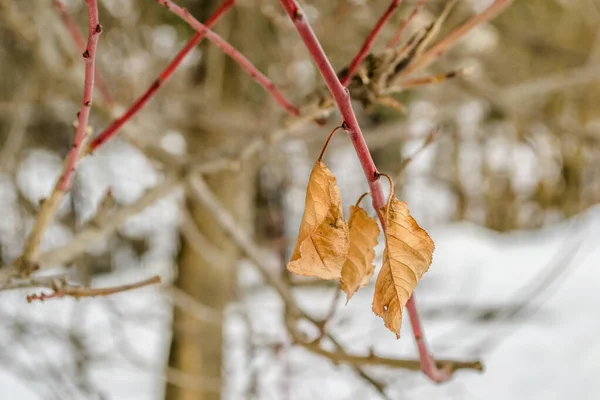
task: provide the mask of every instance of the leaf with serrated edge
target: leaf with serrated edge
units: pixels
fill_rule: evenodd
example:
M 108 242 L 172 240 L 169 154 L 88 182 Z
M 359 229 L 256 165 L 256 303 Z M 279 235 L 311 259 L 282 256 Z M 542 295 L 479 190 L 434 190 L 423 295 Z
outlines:
M 385 326 L 399 337 L 403 310 L 406 303 L 409 299 L 419 280 L 428 269 L 432 261 L 432 256 L 434 248 L 434 243 L 425 230 L 421 228 L 410 214 L 406 202 L 400 202 L 397 198 L 393 197 L 389 210 L 389 215 L 385 215 L 387 205 L 382 208 L 386 223 L 386 246 L 383 257 L 383 266 L 377 278 L 372 308 L 373 312 L 384 320 Z
M 300 227 L 298 238 L 290 261 L 287 267 L 289 271 L 305 276 L 314 276 L 323 279 L 339 279 L 341 275 L 341 270 L 347 254 L 349 245 L 349 229 L 343 217 L 341 198 L 335 177 L 322 161 L 318 161 L 312 171 L 307 189 L 304 214 Z
M 347 257 L 342 268 L 340 284 L 341 288 L 347 295 L 347 302 L 351 298 L 358 289 L 367 285 L 374 271 L 374 267 L 372 263 L 375 256 L 374 248 L 377 244 L 377 239 L 379 235 L 379 229 L 377 221 L 369 216 L 364 209 L 359 206 L 351 206 L 350 211 L 350 215 L 348 223 L 350 231 L 350 245 Z

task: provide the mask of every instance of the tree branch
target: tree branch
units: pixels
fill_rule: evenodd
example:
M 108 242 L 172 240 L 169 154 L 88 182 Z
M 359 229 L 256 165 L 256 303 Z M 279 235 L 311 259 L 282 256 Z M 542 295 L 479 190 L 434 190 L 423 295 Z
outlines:
M 361 367 L 377 365 L 416 371 L 422 369 L 420 360 L 410 360 L 382 357 L 372 354 L 368 356 L 359 356 L 349 354 L 342 350 L 330 351 L 322 349 L 317 342 L 313 342 L 309 343 L 304 341 L 298 341 L 297 343 L 306 349 L 316 354 L 327 358 L 336 363 L 342 362 Z M 476 361 L 436 360 L 437 368 L 451 368 L 452 372 L 461 369 L 467 369 L 483 371 L 483 367 L 480 361 Z
M 418 70 L 426 67 L 452 47 L 458 41 L 473 29 L 490 20 L 495 17 L 513 2 L 513 0 L 495 0 L 488 8 L 481 13 L 476 15 L 459 27 L 454 30 L 435 45 L 425 52 L 412 64 L 402 71 L 399 77 L 404 77 Z
M 340 82 L 317 38 L 309 24 L 296 0 L 280 0 L 283 6 L 290 17 L 314 60 L 330 91 L 344 120 L 348 132 L 370 187 L 374 210 L 380 210 L 386 203 L 379 180 L 380 175 L 373 161 L 352 107 L 348 90 Z M 417 322 L 412 324 L 419 351 L 423 372 L 434 381 L 446 380 L 451 377 L 451 373 L 439 370 L 425 344 L 424 335 L 419 322 L 413 294 L 406 305 L 412 322 L 413 316 L 417 316 Z M 381 224 L 385 230 L 385 223 L 380 212 L 378 213 Z
M 47 227 L 51 222 L 64 196 L 70 189 L 76 166 L 81 154 L 88 132 L 88 121 L 91 109 L 95 74 L 95 61 L 97 44 L 102 28 L 99 22 L 97 0 L 86 0 L 88 8 L 88 41 L 86 49 L 82 54 L 85 65 L 85 77 L 82 104 L 78 116 L 78 123 L 72 147 L 65 161 L 63 170 L 50 195 L 43 203 L 36 219 L 33 229 L 28 238 L 21 261 L 21 274 L 27 276 L 38 268 L 37 261 L 41 240 Z
M 77 25 L 70 15 L 63 1 L 61 0 L 52 0 L 53 5 L 57 10 L 65 26 L 69 32 L 78 50 L 82 53 L 86 50 L 86 42 Z M 98 88 L 106 103 L 112 104 L 113 100 L 107 87 L 105 81 L 102 77 L 99 71 L 96 71 L 96 85 Z
M 405 20 L 396 32 L 393 37 L 388 44 L 387 48 L 394 48 L 400 39 L 402 34 L 408 25 L 424 7 L 426 0 L 419 0 L 419 3 L 415 7 L 411 13 Z
M 341 84 L 344 86 L 348 86 L 348 84 L 356 72 L 358 68 L 364 59 L 369 53 L 372 46 L 377 36 L 385 24 L 403 0 L 392 0 L 392 1 L 388 8 L 378 21 L 367 37 L 358 53 L 351 62 L 349 66 L 346 74 L 341 80 Z
M 69 284 L 55 284 L 50 287 L 53 291 L 52 293 L 44 293 L 29 295 L 26 297 L 28 302 L 37 301 L 43 301 L 54 298 L 61 298 L 66 296 L 76 298 L 106 296 L 136 289 L 160 283 L 161 281 L 160 277 L 156 275 L 150 278 L 135 283 L 103 288 L 88 288 L 77 286 L 73 286 Z
M 205 36 L 205 32 L 197 32 L 180 51 L 160 74 L 159 76 L 148 88 L 130 107 L 123 115 L 114 121 L 101 133 L 91 141 L 88 152 L 92 152 L 115 135 L 121 127 L 142 109 L 147 103 L 166 82 L 180 65 L 189 52 L 199 44 Z M 227 0 L 206 20 L 206 27 L 211 28 L 233 5 L 236 0 Z
M 160 4 L 164 6 L 182 19 L 198 32 L 203 34 L 211 41 L 238 63 L 247 73 L 270 93 L 275 98 L 276 102 L 292 115 L 299 115 L 299 109 L 295 106 L 286 100 L 282 93 L 278 90 L 271 80 L 259 71 L 250 61 L 231 45 L 217 34 L 209 29 L 190 14 L 187 9 L 178 6 L 170 0 L 155 0 Z

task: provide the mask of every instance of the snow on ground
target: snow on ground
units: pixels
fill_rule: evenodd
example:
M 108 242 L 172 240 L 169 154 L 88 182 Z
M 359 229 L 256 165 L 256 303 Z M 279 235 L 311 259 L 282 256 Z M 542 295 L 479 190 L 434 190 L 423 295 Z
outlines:
M 461 304 L 469 306 L 512 306 L 527 299 L 536 280 L 549 268 L 555 268 L 559 277 L 540 295 L 530 300 L 522 311 L 523 317 L 501 322 L 471 322 L 465 317 L 424 319 L 428 340 L 437 356 L 464 358 L 481 357 L 487 370 L 482 374 L 460 370 L 452 382 L 442 385 L 431 384 L 421 374 L 385 370 L 380 373 L 389 383 L 392 398 L 427 399 L 561 399 L 568 395 L 580 399 L 596 399 L 600 393 L 600 383 L 592 376 L 600 367 L 600 346 L 596 296 L 600 281 L 598 238 L 593 234 L 600 226 L 600 207 L 576 219 L 537 232 L 500 235 L 466 224 L 458 224 L 431 231 L 437 245 L 434 264 L 417 291 L 419 308 L 430 310 Z M 170 307 L 157 288 L 149 288 L 104 299 L 88 299 L 77 302 L 69 299 L 27 305 L 22 292 L 2 293 L 2 318 L 17 318 L 25 324 L 25 331 L 15 338 L 14 327 L 2 330 L 3 353 L 0 357 L 0 388 L 14 400 L 56 398 L 44 394 L 5 361 L 7 357 L 26 366 L 34 383 L 36 373 L 54 369 L 63 374 L 76 374 L 76 369 L 64 355 L 70 351 L 63 339 L 38 332 L 43 326 L 72 327 L 80 334 L 96 361 L 90 366 L 89 383 L 107 399 L 160 399 L 163 392 L 161 368 L 168 353 Z M 243 346 L 250 336 L 239 315 L 245 312 L 251 318 L 254 337 L 259 339 L 257 356 L 250 364 L 260 371 L 261 399 L 279 399 L 287 384 L 292 399 L 377 399 L 377 395 L 345 366 L 333 366 L 318 357 L 296 348 L 275 354 L 267 345 L 287 340 L 280 324 L 281 303 L 270 289 L 264 289 L 248 295 L 244 303 L 233 306 L 233 315 L 227 329 L 227 342 L 232 351 L 227 364 L 234 381 L 227 391 L 229 399 L 239 399 L 249 383 L 247 375 L 250 360 Z M 342 302 L 332 326 L 343 344 L 355 354 L 365 354 L 372 347 L 377 355 L 415 358 L 416 354 L 409 327 L 405 324 L 400 342 L 384 329 L 381 321 L 370 312 L 372 290 L 371 286 L 363 289 L 345 307 Z M 300 302 L 305 309 L 325 312 L 332 298 L 332 289 L 309 289 L 300 294 Z M 58 375 L 54 383 L 66 398 L 84 398 L 81 389 L 67 387 L 68 377 Z M 114 327 L 114 307 L 125 314 Z M 250 266 L 242 265 L 243 274 L 252 282 Z M 292 363 L 287 372 L 283 368 L 286 359 Z M 553 266 L 558 259 L 560 267 Z
M 582 400 L 600 398 L 600 382 L 592 374 L 600 369 L 600 321 L 597 317 L 596 295 L 600 282 L 600 238 L 594 234 L 600 227 L 600 206 L 576 218 L 536 231 L 501 235 L 466 223 L 428 228 L 436 244 L 433 265 L 417 289 L 417 302 L 423 314 L 427 339 L 438 358 L 482 359 L 487 370 L 482 374 L 460 370 L 453 381 L 442 385 L 431 384 L 422 374 L 379 368 L 368 370 L 387 382 L 391 399 L 468 399 L 479 400 L 561 399 L 568 396 Z M 159 287 L 151 287 L 106 298 L 77 300 L 65 299 L 27 305 L 24 291 L 0 293 L 0 367 L 0 397 L 15 400 L 62 399 L 162 400 L 164 387 L 163 368 L 169 353 L 171 306 Z M 240 266 L 243 301 L 232 306 L 226 329 L 226 374 L 230 378 L 224 390 L 227 400 L 248 399 L 253 371 L 258 374 L 258 399 L 380 399 L 347 365 L 336 366 L 300 348 L 290 348 L 281 321 L 282 304 L 270 288 L 248 290 L 261 280 L 245 261 Z M 366 355 L 370 349 L 380 356 L 417 358 L 407 317 L 399 342 L 370 311 L 373 285 L 360 290 L 346 307 L 340 298 L 339 310 L 330 326 L 348 351 Z M 139 261 L 125 253 L 114 256 L 130 267 L 94 281 L 95 287 L 137 280 L 158 272 L 170 275 L 172 254 L 176 247 L 176 197 L 137 216 L 122 231 L 150 234 L 152 250 Z M 96 157 L 96 164 L 81 165 L 97 177 L 107 177 L 99 187 L 91 187 L 92 181 L 81 180 L 82 190 L 95 198 L 82 200 L 94 205 L 110 185 L 123 202 L 132 201 L 157 180 L 147 164 L 131 151 L 117 148 Z M 325 316 L 333 295 L 333 288 L 311 288 L 296 292 L 300 305 L 316 316 Z M 15 216 L 15 185 L 0 176 L 0 211 L 3 216 Z M 1 218 L 0 235 L 6 250 L 20 244 L 6 239 L 17 237 L 12 219 Z M 125 163 L 133 164 L 124 170 L 146 171 L 147 180 L 138 180 L 133 174 L 123 181 L 121 172 L 101 166 Z M 341 183 L 361 176 L 335 165 L 331 166 Z M 58 229 L 49 246 L 69 239 Z M 352 203 L 356 193 L 342 192 L 346 204 Z M 486 319 L 482 309 L 500 310 L 491 318 Z M 422 209 L 412 210 L 421 222 Z M 40 193 L 33 191 L 27 195 L 36 199 Z M 148 224 L 162 228 L 153 233 Z M 345 169 L 350 161 L 342 158 Z

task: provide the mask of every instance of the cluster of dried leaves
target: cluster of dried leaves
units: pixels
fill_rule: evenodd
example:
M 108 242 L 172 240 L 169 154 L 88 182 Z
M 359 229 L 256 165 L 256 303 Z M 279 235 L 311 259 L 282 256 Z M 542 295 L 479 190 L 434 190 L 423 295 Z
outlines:
M 339 279 L 341 288 L 346 294 L 348 300 L 362 287 L 367 285 L 374 273 L 373 261 L 380 231 L 376 219 L 370 216 L 359 204 L 365 195 L 360 197 L 355 205 L 350 207 L 350 215 L 347 221 L 343 217 L 342 201 L 335 177 L 319 157 L 311 173 L 306 194 L 305 207 L 297 241 L 287 269 L 299 275 L 315 277 L 328 280 Z M 382 267 L 376 280 L 372 311 L 383 319 L 386 327 L 399 337 L 404 307 L 420 279 L 431 265 L 434 244 L 426 231 L 421 228 L 410 214 L 407 204 L 398 200 L 394 195 L 393 186 L 388 202 L 378 213 L 384 229 L 385 247 Z

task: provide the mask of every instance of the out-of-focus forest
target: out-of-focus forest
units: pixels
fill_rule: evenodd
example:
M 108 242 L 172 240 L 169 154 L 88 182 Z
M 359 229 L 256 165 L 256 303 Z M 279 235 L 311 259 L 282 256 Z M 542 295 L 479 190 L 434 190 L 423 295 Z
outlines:
M 571 396 L 594 400 L 600 393 L 594 372 L 600 368 L 599 326 L 593 306 L 600 277 L 594 266 L 600 258 L 594 233 L 600 220 L 600 0 L 515 0 L 495 16 L 480 23 L 421 68 L 418 59 L 499 0 L 403 0 L 382 29 L 349 86 L 354 109 L 377 168 L 395 179 L 395 192 L 436 243 L 432 266 L 416 290 L 425 339 L 434 357 L 457 369 L 450 381 L 436 385 L 421 372 L 408 314 L 399 341 L 371 311 L 374 278 L 347 303 L 335 282 L 298 277 L 285 270 L 298 234 L 310 172 L 330 131 L 343 122 L 308 51 L 279 0 L 181 0 L 176 3 L 204 22 L 225 3 L 231 3 L 212 29 L 257 67 L 300 113 L 293 116 L 241 66 L 207 38 L 193 47 L 166 81 L 163 70 L 194 35 L 194 29 L 158 1 L 97 0 L 101 28 L 95 58 L 95 84 L 88 125 L 90 139 L 115 127 L 116 135 L 78 162 L 72 183 L 47 226 L 31 272 L 14 276 L 9 273 L 24 260 L 30 235 L 58 179 L 77 130 L 86 73 L 83 57 L 88 37 L 88 3 L 84 0 L 0 1 L 0 314 L 0 390 L 9 399 L 203 399 L 555 399 Z M 335 70 L 342 74 L 390 4 L 389 0 L 305 0 L 299 3 Z M 348 136 L 338 131 L 323 157 L 337 178 L 345 206 L 370 189 Z M 400 72 L 399 89 L 377 97 L 365 79 L 374 80 L 391 53 L 386 47 L 407 20 L 397 46 L 423 41 Z M 143 282 L 157 274 L 162 282 L 109 295 L 77 296 L 79 292 Z M 132 118 L 121 118 L 150 87 L 151 97 Z M 376 248 L 375 271 L 380 269 L 384 242 L 382 235 Z

